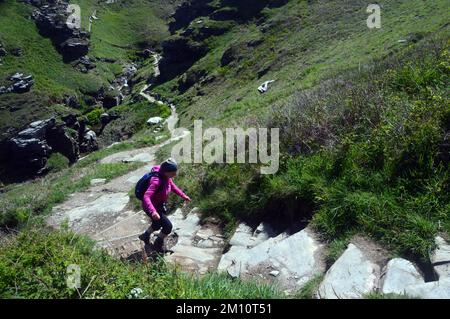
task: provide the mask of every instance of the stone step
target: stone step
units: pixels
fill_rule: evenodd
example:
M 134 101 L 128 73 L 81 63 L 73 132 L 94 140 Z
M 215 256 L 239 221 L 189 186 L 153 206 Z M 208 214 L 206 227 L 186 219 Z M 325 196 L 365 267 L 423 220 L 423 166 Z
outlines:
M 362 298 L 366 294 L 376 291 L 379 285 L 380 271 L 380 267 L 371 261 L 358 247 L 353 244 L 349 244 L 348 247 L 341 257 L 337 260 L 327 272 L 323 281 L 320 285 L 317 296 L 324 299 L 357 299 Z

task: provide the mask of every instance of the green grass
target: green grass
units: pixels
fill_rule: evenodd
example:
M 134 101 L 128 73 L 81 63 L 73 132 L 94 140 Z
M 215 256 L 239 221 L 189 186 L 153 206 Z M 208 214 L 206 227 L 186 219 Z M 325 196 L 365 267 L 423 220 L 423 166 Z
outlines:
M 61 97 L 65 94 L 74 94 L 78 91 L 87 91 L 91 92 L 99 89 L 102 83 L 102 79 L 95 75 L 90 75 L 80 73 L 73 69 L 71 65 L 63 63 L 63 58 L 56 50 L 49 39 L 42 37 L 38 32 L 33 20 L 27 18 L 32 13 L 32 7 L 19 2 L 9 0 L 0 3 L 0 9 L 2 13 L 0 20 L 0 38 L 4 43 L 8 49 L 18 47 L 22 49 L 23 55 L 19 57 L 15 57 L 10 54 L 4 58 L 4 64 L 1 69 L 1 74 L 2 80 L 6 75 L 19 71 L 32 74 L 35 80 L 35 84 L 31 90 L 55 97 Z
M 377 293 L 373 292 L 375 293 L 371 293 L 364 296 L 364 299 L 420 299 L 418 298 L 412 297 L 407 295 L 393 294 L 395 293 L 386 294 L 375 292 Z
M 93 163 L 93 157 L 88 161 L 82 161 L 67 169 L 59 171 L 38 179 L 20 184 L 16 184 L 8 185 L 0 196 L 1 209 L 0 212 L 0 225 L 3 227 L 22 227 L 29 224 L 32 224 L 42 216 L 49 214 L 55 205 L 62 202 L 68 198 L 70 194 L 89 188 L 91 179 L 100 178 L 104 178 L 110 180 L 115 177 L 120 176 L 142 165 L 138 163 L 130 164 L 119 163 L 117 164 L 99 164 Z
M 189 127 L 194 119 L 204 119 L 205 125 L 222 126 L 249 124 L 253 118 L 265 118 L 273 107 L 282 107 L 296 91 L 312 87 L 328 77 L 358 66 L 364 68 L 374 60 L 383 58 L 404 48 L 406 46 L 397 42 L 411 34 L 427 35 L 440 30 L 446 23 L 446 17 L 440 13 L 446 8 L 446 1 L 435 1 L 431 4 L 426 4 L 421 1 L 382 1 L 382 29 L 371 30 L 365 25 L 368 15 L 365 11 L 367 4 L 356 1 L 349 1 L 344 4 L 340 1 L 317 2 L 312 4 L 302 0 L 292 0 L 284 7 L 264 10 L 267 22 L 271 27 L 266 33 L 262 33 L 258 27 L 252 23 L 237 26 L 230 32 L 222 36 L 208 39 L 208 45 L 212 48 L 209 53 L 195 64 L 191 69 L 204 70 L 217 78 L 212 83 L 201 86 L 201 90 L 205 95 L 197 96 L 199 86 L 195 86 L 183 94 L 173 89 L 177 87 L 177 78 L 154 88 L 156 92 L 176 98 L 181 114 L 181 126 Z M 241 57 L 241 61 L 222 68 L 219 61 L 229 46 L 234 46 Z M 270 79 L 277 80 L 266 94 L 260 95 L 256 89 L 262 82 Z M 248 48 L 247 43 L 252 40 L 262 38 L 262 44 L 255 48 Z M 259 78 L 256 73 L 267 68 L 267 74 Z
M 58 231 L 31 228 L 14 237 L 10 237 L 3 240 L 0 251 L 0 298 L 81 298 L 85 299 L 98 298 L 104 299 L 117 298 L 123 299 L 130 298 L 132 289 L 137 288 L 143 289 L 138 298 L 159 299 L 173 299 L 177 298 L 200 299 L 249 299 L 281 298 L 281 293 L 269 286 L 258 284 L 254 282 L 241 282 L 216 273 L 209 273 L 201 277 L 186 274 L 172 266 L 165 264 L 163 260 L 150 263 L 134 263 L 123 261 L 109 255 L 103 250 L 94 248 L 94 242 L 85 237 L 74 234 L 66 230 Z M 77 264 L 81 270 L 81 289 L 72 289 L 67 287 L 67 266 Z
M 49 158 L 47 163 L 48 167 L 49 170 L 55 172 L 60 171 L 66 168 L 68 168 L 69 164 L 69 160 L 63 155 L 59 153 L 53 153 Z
M 324 275 L 316 275 L 315 277 L 310 280 L 296 293 L 295 298 L 298 299 L 315 299 L 315 295 L 318 290 L 319 287 L 324 278 Z
M 60 116 L 61 110 L 65 113 L 76 111 L 65 107 L 54 108 L 53 104 L 61 102 L 65 95 L 76 96 L 83 108 L 82 112 L 90 112 L 84 101 L 86 95 L 95 94 L 102 86 L 107 87 L 109 82 L 122 72 L 123 65 L 136 59 L 136 52 L 146 47 L 155 47 L 169 34 L 164 20 L 177 2 L 168 5 L 165 1 L 153 1 L 139 0 L 127 1 L 126 5 L 119 3 L 110 5 L 100 4 L 93 0 L 72 1 L 81 6 L 82 26 L 87 29 L 90 16 L 95 9 L 100 20 L 95 21 L 92 31 L 89 57 L 100 60 L 95 61 L 97 67 L 87 74 L 77 71 L 69 64 L 64 63 L 62 57 L 53 46 L 51 40 L 40 35 L 33 20 L 29 18 L 34 7 L 12 0 L 7 0 L 0 3 L 0 40 L 9 52 L 12 48 L 21 48 L 23 52 L 22 56 L 16 57 L 10 54 L 3 58 L 3 63 L 0 67 L 0 83 L 4 82 L 8 76 L 18 71 L 33 75 L 35 83 L 30 93 L 24 95 L 10 94 L 0 96 L 0 129 L 3 133 L 11 126 L 18 129 L 35 120 L 53 116 Z M 10 112 L 9 107 L 17 107 L 20 111 Z M 109 59 L 115 62 L 104 62 L 99 59 Z M 146 72 L 140 75 L 146 77 Z

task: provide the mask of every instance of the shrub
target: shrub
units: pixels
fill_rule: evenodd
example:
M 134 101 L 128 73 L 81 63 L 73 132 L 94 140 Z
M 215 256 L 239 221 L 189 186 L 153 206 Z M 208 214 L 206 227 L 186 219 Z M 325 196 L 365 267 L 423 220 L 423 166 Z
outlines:
M 101 109 L 98 109 L 98 108 L 90 112 L 86 115 L 87 119 L 88 119 L 89 125 L 94 126 L 100 123 L 100 117 L 103 112 L 105 112 Z

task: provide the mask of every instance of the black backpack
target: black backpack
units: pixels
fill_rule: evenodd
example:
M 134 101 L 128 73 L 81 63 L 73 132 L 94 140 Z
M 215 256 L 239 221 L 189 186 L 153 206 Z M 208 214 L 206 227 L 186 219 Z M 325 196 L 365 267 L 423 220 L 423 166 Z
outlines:
M 142 201 L 145 193 L 147 190 L 149 186 L 149 182 L 152 177 L 157 177 L 163 180 L 163 179 L 162 175 L 158 172 L 149 172 L 151 173 L 146 173 L 137 183 L 135 187 L 135 197 Z M 156 193 L 160 192 L 162 189 L 164 184 L 162 183 L 161 183 Z

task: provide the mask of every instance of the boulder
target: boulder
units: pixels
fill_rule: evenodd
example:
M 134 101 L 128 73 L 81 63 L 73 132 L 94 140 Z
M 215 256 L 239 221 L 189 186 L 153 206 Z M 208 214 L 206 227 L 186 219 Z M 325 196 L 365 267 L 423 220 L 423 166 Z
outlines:
M 76 129 L 80 128 L 79 127 L 79 125 L 77 117 L 75 114 L 68 114 L 70 115 L 63 116 L 62 119 L 68 127 Z
M 113 107 L 117 106 L 121 104 L 123 99 L 123 95 L 121 94 L 119 90 L 112 89 L 107 91 L 102 98 L 103 107 L 109 109 Z
M 156 125 L 161 124 L 164 120 L 163 118 L 159 117 L 153 117 L 148 119 L 147 124 L 152 125 Z
M 47 143 L 50 145 L 54 152 L 58 152 L 62 154 L 69 159 L 70 163 L 74 163 L 78 160 L 79 156 L 79 148 L 78 143 L 75 138 L 71 136 L 66 130 L 65 125 L 58 125 L 51 128 L 47 131 L 46 136 Z
M 377 290 L 380 273 L 379 266 L 370 261 L 359 248 L 352 244 L 349 244 L 348 248 L 343 254 L 332 266 L 327 272 L 324 279 L 319 288 L 318 297 L 325 299 L 352 299 L 363 298 L 364 295 Z
M 325 272 L 325 267 L 320 252 L 323 246 L 316 241 L 310 230 L 305 229 L 290 236 L 283 233 L 275 237 L 270 238 L 249 249 L 244 246 L 232 246 L 228 252 L 222 256 L 221 260 L 218 267 L 218 271 L 227 271 L 232 277 L 256 278 L 260 275 L 266 278 L 275 278 L 284 289 L 297 290 L 316 275 Z
M 238 61 L 240 57 L 239 54 L 237 47 L 233 46 L 230 46 L 223 54 L 221 60 L 221 65 L 222 67 L 228 65 L 232 62 L 234 61 Z
M 81 140 L 80 143 L 80 152 L 85 153 L 89 153 L 98 150 L 98 144 L 97 137 L 95 132 L 89 129 L 87 129 L 83 135 Z
M 61 53 L 63 55 L 66 62 L 73 61 L 86 55 L 89 47 L 89 34 L 86 32 L 75 28 L 71 28 L 66 22 L 70 13 L 67 12 L 68 3 L 64 1 L 51 1 L 53 2 L 32 3 L 38 8 L 33 11 L 32 17 L 35 21 L 37 27 L 42 35 L 50 38 L 55 46 Z
M 67 40 L 60 44 L 60 49 L 66 61 L 72 61 L 77 59 L 80 57 L 84 56 L 88 53 L 89 47 L 89 42 L 87 39 L 75 38 L 71 38 Z
M 407 260 L 400 258 L 396 258 L 389 261 L 384 271 L 384 275 L 382 279 L 382 287 L 381 292 L 385 294 L 393 293 L 398 294 L 404 294 L 407 286 L 414 285 L 418 285 L 424 283 L 424 279 L 413 264 Z
M 431 257 L 431 261 L 433 265 L 435 271 L 439 277 L 439 280 L 446 279 L 450 280 L 450 244 L 445 241 L 442 237 L 436 236 L 435 241 L 437 248 L 433 253 Z
M 405 288 L 405 292 L 408 297 L 427 299 L 450 299 L 450 280 L 446 279 L 444 279 L 437 281 L 433 282 L 429 282 L 416 285 L 410 285 Z
M 24 93 L 29 91 L 33 85 L 34 83 L 32 75 L 25 75 L 22 73 L 15 73 L 15 74 L 11 76 L 7 79 L 13 83 L 8 87 L 4 86 L 0 89 L 0 94 L 9 93 Z
M 9 160 L 11 168 L 18 171 L 17 175 L 26 174 L 40 174 L 44 172 L 46 168 L 47 159 L 49 156 L 52 149 L 47 143 L 46 136 L 47 131 L 55 125 L 55 119 L 50 119 L 45 121 L 37 121 L 32 123 L 25 129 L 20 132 L 16 136 L 9 140 Z
M 189 70 L 181 76 L 178 82 L 178 86 L 181 93 L 186 91 L 194 85 L 199 82 L 200 82 L 203 77 L 207 75 L 207 72 L 204 70 L 191 70 L 193 69 Z
M 79 148 L 76 136 L 71 136 L 68 132 L 64 124 L 56 124 L 56 119 L 52 118 L 47 120 L 37 121 L 30 124 L 9 141 L 9 159 L 11 166 L 24 174 L 29 175 L 42 174 L 46 169 L 47 159 L 52 152 L 59 152 L 69 159 L 71 163 L 77 162 L 79 155 Z
M 12 48 L 11 50 L 11 54 L 14 56 L 18 57 L 22 56 L 23 52 L 21 48 Z
M 87 73 L 88 71 L 93 69 L 97 67 L 96 66 L 94 62 L 87 56 L 83 56 L 79 59 L 73 64 L 76 69 L 84 73 Z

